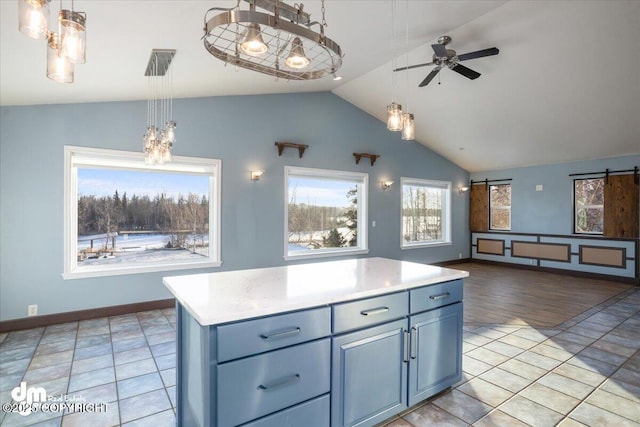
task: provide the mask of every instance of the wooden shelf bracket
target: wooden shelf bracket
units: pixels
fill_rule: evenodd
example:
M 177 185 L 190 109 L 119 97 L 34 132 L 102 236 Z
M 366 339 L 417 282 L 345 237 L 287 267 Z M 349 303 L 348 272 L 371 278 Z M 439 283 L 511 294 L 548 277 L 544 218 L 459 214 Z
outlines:
M 281 156 L 285 148 L 297 148 L 299 153 L 299 158 L 302 158 L 305 150 L 308 148 L 308 145 L 288 142 L 275 142 L 278 151 L 278 155 Z
M 355 158 L 356 165 L 360 163 L 361 158 L 369 158 L 370 160 L 371 166 L 373 166 L 375 162 L 380 156 L 380 155 L 373 154 L 367 153 L 353 153 L 353 154 Z

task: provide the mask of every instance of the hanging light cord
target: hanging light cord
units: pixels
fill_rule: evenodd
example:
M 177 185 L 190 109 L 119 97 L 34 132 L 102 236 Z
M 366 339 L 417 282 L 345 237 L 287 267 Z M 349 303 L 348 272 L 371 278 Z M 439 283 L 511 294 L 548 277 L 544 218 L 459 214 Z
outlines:
M 409 88 L 409 70 L 408 66 L 409 62 L 409 0 L 406 0 L 406 32 L 405 36 L 406 60 L 406 85 L 405 83 L 406 89 L 406 111 L 409 112 L 409 97 L 410 93 Z
M 392 91 L 392 102 L 395 102 L 396 86 L 396 79 L 395 74 L 393 71 L 395 68 L 395 60 L 396 62 L 395 55 L 396 51 L 395 46 L 395 0 L 391 0 L 391 16 L 392 20 L 391 24 L 392 36 Z

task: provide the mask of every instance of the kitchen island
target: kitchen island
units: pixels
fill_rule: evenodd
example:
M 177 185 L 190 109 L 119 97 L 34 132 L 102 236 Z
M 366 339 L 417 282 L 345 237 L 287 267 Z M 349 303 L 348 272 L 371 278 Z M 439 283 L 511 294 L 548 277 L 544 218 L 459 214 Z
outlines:
M 383 258 L 357 259 L 225 272 L 167 277 L 162 280 L 177 299 L 177 421 L 179 426 L 313 427 L 371 426 L 449 387 L 461 379 L 462 337 L 462 279 L 469 274 L 463 271 Z

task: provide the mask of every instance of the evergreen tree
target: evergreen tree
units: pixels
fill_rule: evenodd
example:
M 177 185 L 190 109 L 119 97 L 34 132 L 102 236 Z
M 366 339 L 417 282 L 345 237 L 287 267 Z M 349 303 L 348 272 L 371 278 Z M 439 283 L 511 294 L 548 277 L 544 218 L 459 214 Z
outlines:
M 328 237 L 323 237 L 323 247 L 343 247 L 346 242 L 345 240 L 336 228 L 333 228 L 329 233 Z

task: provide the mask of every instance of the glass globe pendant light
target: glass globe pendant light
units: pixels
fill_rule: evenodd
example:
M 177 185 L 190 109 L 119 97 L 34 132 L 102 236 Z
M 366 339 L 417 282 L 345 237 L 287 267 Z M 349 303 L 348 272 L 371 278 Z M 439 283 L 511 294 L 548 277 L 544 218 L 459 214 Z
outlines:
M 48 2 L 51 0 L 19 0 L 19 30 L 26 35 L 35 39 L 47 39 L 48 24 L 50 13 Z
M 403 123 L 402 112 L 402 106 L 394 101 L 387 106 L 387 129 L 391 131 L 401 131 Z
M 415 140 L 415 130 L 414 115 L 410 113 L 404 113 L 402 119 L 403 123 L 402 130 L 402 140 Z
M 86 17 L 83 12 L 78 12 L 63 9 L 59 11 L 60 35 L 61 42 L 60 45 L 60 55 L 66 57 L 72 63 L 77 64 L 86 62 Z
M 74 79 L 74 65 L 68 61 L 68 59 L 59 55 L 60 43 L 60 36 L 56 33 L 49 33 L 48 38 L 47 61 L 47 77 L 59 83 L 73 83 Z

